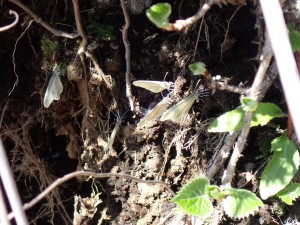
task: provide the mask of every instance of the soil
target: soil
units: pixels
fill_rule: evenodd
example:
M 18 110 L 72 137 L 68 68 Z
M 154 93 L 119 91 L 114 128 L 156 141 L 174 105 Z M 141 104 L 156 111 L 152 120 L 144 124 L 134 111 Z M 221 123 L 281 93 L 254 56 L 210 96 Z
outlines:
M 81 39 L 68 39 L 55 36 L 33 21 L 29 27 L 31 18 L 19 8 L 5 0 L 0 11 L 0 20 L 5 24 L 10 21 L 7 13 L 10 8 L 20 13 L 20 21 L 16 27 L 0 34 L 0 70 L 1 134 L 13 169 L 23 202 L 28 202 L 58 178 L 73 171 L 82 170 L 103 173 L 126 173 L 142 179 L 164 181 L 175 193 L 190 180 L 204 173 L 218 145 L 222 139 L 222 134 L 207 133 L 207 128 L 215 117 L 239 105 L 239 94 L 209 90 L 204 79 L 191 74 L 188 65 L 196 61 L 202 61 L 213 76 L 219 75 L 230 84 L 250 87 L 259 65 L 259 56 L 264 39 L 262 18 L 257 4 L 250 2 L 243 6 L 231 5 L 213 6 L 202 20 L 181 32 L 166 32 L 155 27 L 143 13 L 137 14 L 130 13 L 131 24 L 129 32 L 132 80 L 150 80 L 175 82 L 176 102 L 191 94 L 200 79 L 201 88 L 211 93 L 197 99 L 187 116 L 178 122 L 154 120 L 139 129 L 137 124 L 147 111 L 168 94 L 169 90 L 156 94 L 141 88 L 131 87 L 140 112 L 131 112 L 126 93 L 125 73 L 126 69 L 125 52 L 121 30 L 124 25 L 124 16 L 118 0 L 101 1 L 88 0 L 80 2 L 82 20 L 88 34 L 89 46 L 107 77 L 113 85 L 113 90 L 109 90 L 104 83 L 97 79 L 97 72 L 93 64 L 87 59 L 83 68 L 77 52 Z M 192 224 L 187 216 L 184 221 L 178 221 L 178 214 L 167 217 L 176 205 L 170 201 L 172 195 L 160 185 L 150 185 L 130 180 L 111 177 L 106 179 L 80 178 L 71 180 L 58 187 L 41 202 L 26 212 L 31 224 L 157 224 L 166 217 L 166 224 Z M 52 26 L 70 33 L 76 30 L 71 1 L 44 1 L 37 0 L 23 2 Z M 253 171 L 257 171 L 266 160 L 258 157 L 262 136 L 272 139 L 274 134 L 270 126 L 252 129 L 248 144 L 238 165 L 234 187 L 245 173 L 245 165 L 250 164 L 254 166 Z M 277 208 L 286 210 L 281 215 L 274 211 L 274 201 L 266 202 L 267 209 L 245 219 L 234 221 L 224 216 L 221 224 L 259 224 L 263 217 L 265 224 L 279 224 L 293 212 L 293 208 L 284 206 Z M 53 101 L 49 108 L 44 108 L 43 101 L 54 63 L 68 66 L 61 75 L 63 90 L 59 101 Z M 169 1 L 172 5 L 171 21 L 192 16 L 199 9 L 199 0 Z M 275 81 L 263 101 L 275 103 L 285 110 L 285 104 L 279 81 Z M 58 48 L 48 56 L 42 46 L 42 38 L 58 43 Z M 220 184 L 223 168 L 210 183 Z M 245 188 L 257 192 L 256 182 L 250 183 Z M 112 147 L 108 147 L 113 130 L 117 132 Z M 285 129 L 286 120 L 274 121 Z M 83 86 L 87 89 L 86 95 L 82 95 Z M 102 25 L 106 30 L 98 31 Z

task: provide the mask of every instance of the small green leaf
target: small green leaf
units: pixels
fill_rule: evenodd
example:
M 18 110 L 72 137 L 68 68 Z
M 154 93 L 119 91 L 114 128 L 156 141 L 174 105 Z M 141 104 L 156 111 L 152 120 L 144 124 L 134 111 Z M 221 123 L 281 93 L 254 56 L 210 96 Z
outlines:
M 212 199 L 215 199 L 219 201 L 223 200 L 223 199 L 226 194 L 225 192 L 221 190 L 218 186 L 214 185 L 209 185 L 207 188 L 209 197 Z
M 228 188 L 229 194 L 224 200 L 222 203 L 224 210 L 228 216 L 234 219 L 238 219 L 246 217 L 254 213 L 254 211 L 258 210 L 259 207 L 263 206 L 263 202 L 253 193 L 247 190 L 242 189 Z
M 188 214 L 191 215 L 201 217 L 206 217 L 212 214 L 213 210 L 213 206 L 209 198 L 207 190 L 209 183 L 208 179 L 205 177 L 200 177 L 191 181 L 184 186 L 172 200 L 172 201 L 176 203 L 183 212 Z
M 262 126 L 266 125 L 269 121 L 275 118 L 281 117 L 285 116 L 285 115 L 280 108 L 276 105 L 272 103 L 258 103 L 257 109 L 256 110 L 253 115 L 251 123 L 251 127 L 260 125 Z
M 300 32 L 295 28 L 295 24 L 291 23 L 292 24 L 288 24 L 289 34 L 290 41 L 291 43 L 292 49 L 294 52 L 299 50 L 300 48 Z
M 206 65 L 202 62 L 196 62 L 194 63 L 189 65 L 189 68 L 194 75 L 204 75 L 206 71 Z
M 171 13 L 171 5 L 168 3 L 158 3 L 148 8 L 150 9 L 146 10 L 146 14 L 149 20 L 157 26 L 157 27 L 162 28 L 163 28 L 169 25 L 169 17 Z
M 243 110 L 247 112 L 254 112 L 256 109 L 258 105 L 258 102 L 252 98 L 248 97 L 241 97 L 240 100 Z
M 245 116 L 245 112 L 242 108 L 238 108 L 238 109 L 233 110 L 226 113 L 220 116 L 216 119 L 213 122 L 208 128 L 208 132 L 226 132 L 239 131 L 242 129 L 244 121 Z M 279 107 L 272 103 L 258 103 L 256 110 L 253 114 L 253 116 L 251 122 L 251 127 L 261 125 L 261 126 L 265 125 L 271 120 L 277 117 L 281 117 L 286 115 L 282 111 Z
M 278 197 L 284 202 L 289 205 L 292 205 L 294 200 L 300 196 L 300 183 L 291 183 L 279 192 L 277 194 Z
M 284 188 L 291 180 L 297 171 L 299 164 L 299 153 L 294 144 L 291 140 L 289 140 L 286 134 L 284 134 L 277 138 L 272 141 L 272 147 L 274 154 L 272 158 L 264 170 L 261 179 L 259 188 L 261 197 L 262 199 L 266 199 L 269 197 L 274 195 Z

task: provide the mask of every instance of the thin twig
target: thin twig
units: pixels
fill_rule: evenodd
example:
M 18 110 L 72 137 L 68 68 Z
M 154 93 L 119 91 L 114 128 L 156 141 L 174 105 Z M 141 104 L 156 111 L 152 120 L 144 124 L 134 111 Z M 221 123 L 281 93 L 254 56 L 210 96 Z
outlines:
M 59 36 L 67 38 L 73 39 L 79 36 L 77 35 L 79 34 L 70 34 L 63 31 L 62 31 L 55 29 L 46 23 L 41 17 L 37 15 L 30 9 L 21 2 L 18 0 L 7 0 L 9 1 L 23 9 L 26 13 L 30 15 L 36 22 L 40 24 L 46 29 L 52 33 L 57 36 Z
M 88 51 L 85 51 L 85 54 L 93 63 L 97 72 L 101 78 L 102 78 L 106 85 L 108 89 L 112 90 L 112 86 L 111 84 L 105 75 L 103 71 L 100 67 L 94 55 Z
M 93 54 L 88 51 L 86 47 L 87 47 L 88 41 L 87 35 L 85 33 L 82 22 L 80 14 L 80 12 L 78 0 L 73 0 L 73 4 L 75 17 L 76 25 L 79 33 L 82 38 L 82 41 L 80 45 L 77 53 L 79 54 L 81 61 L 83 67 L 85 68 L 85 61 L 83 55 L 84 54 L 92 61 L 99 75 L 103 80 L 108 88 L 109 88 L 111 91 L 112 87 L 110 83 L 106 77 L 104 73 L 100 67 L 96 59 Z
M 224 37 L 224 39 L 221 45 L 221 49 L 220 52 L 221 50 L 220 54 L 219 63 L 222 62 L 223 62 L 223 54 L 224 48 L 228 42 L 227 37 L 228 39 L 230 25 L 232 20 L 236 14 L 242 6 L 243 5 L 239 5 L 235 10 L 229 19 L 227 25 L 226 31 Z
M 212 79 L 211 80 L 210 85 L 212 89 L 224 90 L 227 91 L 240 94 L 241 95 L 247 95 L 249 92 L 250 91 L 246 88 L 239 87 L 237 86 L 229 85 L 225 82 L 216 81 Z
M 162 225 L 166 224 L 167 220 L 173 216 L 174 214 L 174 212 L 172 211 L 168 214 L 161 220 L 159 222 L 157 225 Z
M 11 24 L 1 27 L 0 28 L 0 32 L 2 32 L 8 30 L 17 24 L 19 20 L 19 16 L 18 13 L 12 10 L 9 10 L 9 14 L 12 15 L 14 15 L 15 19 Z
M 253 112 L 247 112 L 245 116 L 244 123 L 241 133 L 238 138 L 226 170 L 224 172 L 222 180 L 222 184 L 225 185 L 230 185 L 234 175 L 237 162 L 240 157 L 245 146 L 250 129 L 251 120 L 253 115 Z M 270 64 L 271 59 L 273 55 L 272 52 L 270 42 L 268 36 L 269 35 L 265 35 L 265 44 L 263 49 L 262 58 L 262 62 L 261 62 L 254 80 L 252 87 L 251 86 L 249 97 L 251 97 L 256 100 L 257 100 L 259 93 L 259 91 L 261 88 L 265 74 Z
M 119 178 L 131 180 L 140 183 L 152 184 L 157 185 L 162 185 L 173 197 L 176 195 L 172 189 L 165 183 L 163 181 L 145 180 L 126 174 L 118 173 L 97 173 L 85 171 L 76 171 L 71 173 L 70 173 L 60 178 L 59 178 L 50 185 L 42 192 L 37 196 L 29 202 L 23 205 L 23 210 L 28 210 L 39 202 L 46 196 L 54 189 L 58 186 L 71 179 L 77 177 L 83 176 L 97 178 L 106 178 L 117 177 Z M 9 218 L 11 219 L 15 216 L 11 213 L 10 215 L 9 213 Z
M 125 77 L 126 81 L 126 95 L 129 101 L 129 104 L 132 112 L 134 109 L 134 102 L 132 93 L 131 89 L 131 83 L 130 79 L 131 71 L 131 60 L 130 58 L 131 54 L 130 47 L 130 43 L 128 37 L 128 30 L 130 26 L 130 20 L 128 11 L 126 6 L 124 0 L 120 0 L 124 16 L 125 20 L 125 24 L 122 30 L 122 34 L 123 42 L 125 47 L 125 51 L 126 69 Z
M 211 180 L 219 170 L 224 164 L 228 157 L 234 143 L 239 134 L 239 132 L 235 132 L 232 134 L 227 134 L 225 138 L 224 143 L 220 150 L 215 152 L 211 160 L 210 161 L 208 166 L 206 170 L 206 175 L 209 180 Z
M 222 0 L 210 0 L 202 6 L 195 15 L 184 20 L 178 20 L 174 22 L 176 23 L 171 23 L 165 27 L 162 28 L 169 31 L 181 30 L 188 27 L 199 20 L 200 19 L 206 14 L 213 4 L 220 4 L 221 2 L 225 2 Z
M 116 120 L 115 126 L 113 130 L 114 131 L 112 131 L 107 144 L 107 151 L 108 149 L 111 154 L 113 151 L 113 144 L 115 140 L 115 138 L 120 128 L 122 121 L 122 119 L 118 114 L 117 118 L 117 122 Z
M 17 39 L 15 43 L 13 52 L 12 56 L 12 60 L 14 72 L 16 79 L 12 88 L 8 95 L 9 97 L 13 91 L 18 84 L 19 80 L 19 77 L 16 70 L 16 66 L 15 55 L 17 49 L 17 45 L 20 40 L 24 35 L 31 25 L 34 20 L 31 20 L 28 24 L 27 26 L 21 34 Z

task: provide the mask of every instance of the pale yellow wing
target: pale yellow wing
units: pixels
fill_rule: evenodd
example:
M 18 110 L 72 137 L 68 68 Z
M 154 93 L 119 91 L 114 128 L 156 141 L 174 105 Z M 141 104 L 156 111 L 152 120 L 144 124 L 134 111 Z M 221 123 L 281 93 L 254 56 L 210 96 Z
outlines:
M 168 107 L 169 106 L 169 102 L 168 99 L 164 98 L 144 117 L 140 121 L 137 125 L 137 127 L 141 127 L 145 125 L 147 123 L 157 118 L 163 114 Z
M 187 115 L 190 109 L 194 102 L 197 98 L 198 97 L 198 93 L 196 91 L 195 93 L 189 96 L 182 100 L 165 112 L 162 116 L 160 120 L 163 121 L 168 120 L 177 121 Z
M 137 80 L 139 81 L 134 81 L 133 83 L 135 86 L 143 88 L 148 90 L 154 93 L 158 93 L 164 90 L 169 88 L 171 85 L 171 83 L 164 81 L 155 81 L 141 80 Z
M 63 86 L 61 80 L 59 76 L 59 72 L 56 70 L 54 70 L 48 84 L 45 95 L 44 96 L 44 102 L 43 100 L 44 107 L 48 108 L 54 100 L 59 100 L 60 98 L 60 94 L 61 94 L 63 90 Z

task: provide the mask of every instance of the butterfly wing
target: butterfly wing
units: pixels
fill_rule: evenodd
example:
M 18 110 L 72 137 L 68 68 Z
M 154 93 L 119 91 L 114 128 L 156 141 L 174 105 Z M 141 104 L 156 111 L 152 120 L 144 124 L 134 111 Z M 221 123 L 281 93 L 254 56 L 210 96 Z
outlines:
M 135 86 L 143 88 L 148 90 L 154 93 L 158 93 L 164 90 L 169 88 L 172 85 L 168 82 L 164 81 L 155 81 L 141 80 L 137 80 L 139 81 L 134 81 L 133 83 Z
M 48 84 L 44 98 L 44 100 L 43 102 L 45 107 L 48 108 L 54 100 L 59 100 L 60 98 L 60 94 L 61 94 L 63 90 L 63 86 L 61 80 L 59 76 L 59 72 L 58 72 L 55 70 L 54 70 Z
M 140 121 L 137 125 L 137 127 L 141 127 L 145 125 L 147 123 L 157 118 L 163 114 L 168 107 L 169 105 L 169 101 L 165 98 L 163 98 L 146 116 L 142 119 Z
M 195 93 L 189 96 L 182 100 L 165 112 L 162 116 L 160 120 L 163 121 L 168 120 L 177 121 L 187 115 L 191 107 L 198 96 L 198 95 L 195 91 Z

